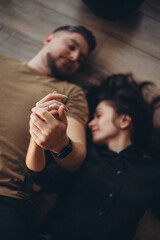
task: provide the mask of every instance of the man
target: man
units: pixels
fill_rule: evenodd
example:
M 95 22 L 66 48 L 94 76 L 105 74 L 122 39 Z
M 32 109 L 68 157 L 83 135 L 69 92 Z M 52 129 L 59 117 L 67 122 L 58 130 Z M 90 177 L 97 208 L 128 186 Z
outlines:
M 94 46 L 88 44 L 84 38 L 78 33 L 67 33 L 64 37 L 63 30 L 56 32 L 55 37 L 53 33 L 47 37 L 44 42 L 45 46 L 38 54 L 38 55 L 29 62 L 29 66 L 43 74 L 52 75 L 56 76 L 61 79 L 69 76 L 76 72 L 84 61 L 91 50 Z M 50 122 L 50 127 L 49 125 L 49 121 L 47 121 L 49 116 L 48 111 L 44 112 L 37 108 L 35 113 L 40 117 L 35 120 L 37 124 L 36 126 L 40 130 L 38 133 L 38 139 L 34 137 L 34 139 L 41 147 L 52 151 L 57 153 L 66 146 L 69 140 L 68 137 L 70 137 L 72 141 L 72 154 L 64 159 L 64 161 L 59 161 L 59 163 L 70 170 L 73 170 L 78 167 L 82 162 L 85 157 L 86 152 L 85 147 L 85 131 L 83 119 L 80 119 L 80 115 L 76 113 L 74 117 L 69 113 L 68 122 L 67 135 L 66 133 L 66 128 L 62 134 L 61 129 L 58 132 L 56 129 L 56 135 L 50 133 L 55 132 L 54 127 L 55 123 L 54 118 L 50 118 L 54 121 Z M 43 114 L 45 114 L 46 120 L 45 122 L 48 122 L 48 131 L 46 124 L 43 124 L 44 117 Z M 51 99 L 55 97 L 49 95 L 45 100 L 46 101 L 53 100 Z M 83 100 L 77 104 L 78 99 L 76 99 L 76 107 L 83 104 Z M 82 106 L 81 114 L 86 112 L 86 107 Z M 66 93 L 69 102 L 70 96 Z M 69 112 L 70 112 L 70 107 L 68 104 Z M 38 103 L 37 106 L 41 106 Z M 64 94 L 64 90 L 62 93 Z M 78 94 L 76 94 L 76 98 Z M 44 126 L 43 128 L 42 123 Z
M 41 99 L 50 92 L 56 91 L 62 95 L 52 93 L 37 104 L 38 108 L 35 108 L 37 120 L 34 121 L 41 124 L 44 116 L 48 119 L 48 115 L 46 116 L 45 110 L 40 107 L 47 101 L 51 101 L 52 105 L 56 99 L 60 98 L 66 105 L 69 110 L 67 114 L 68 124 L 67 131 L 62 132 L 56 126 L 60 124 L 53 125 L 55 118 L 51 118 L 51 113 L 49 116 L 51 121 L 45 121 L 46 124 L 40 127 L 37 137 L 30 141 L 36 141 L 35 146 L 38 147 L 37 144 L 46 149 L 58 153 L 68 145 L 69 137 L 72 144 L 72 158 L 67 160 L 62 163 L 61 158 L 56 161 L 65 168 L 71 171 L 79 167 L 85 156 L 85 127 L 88 111 L 86 102 L 83 91 L 77 86 L 63 80 L 72 75 L 78 70 L 95 46 L 95 39 L 90 31 L 81 26 L 65 26 L 55 30 L 54 32 L 45 38 L 43 47 L 39 52 L 28 64 L 3 57 L 0 57 L 1 87 L 0 94 L 2 103 L 0 109 L 1 113 L 0 126 L 0 207 L 1 214 L 0 227 L 1 239 L 9 240 L 28 239 L 32 239 L 30 234 L 33 217 L 32 218 L 33 211 L 30 196 L 23 186 L 24 174 L 24 162 L 29 140 L 28 124 L 31 108 Z M 77 162 L 73 162 L 73 156 L 78 153 Z M 56 135 L 54 133 L 56 128 Z

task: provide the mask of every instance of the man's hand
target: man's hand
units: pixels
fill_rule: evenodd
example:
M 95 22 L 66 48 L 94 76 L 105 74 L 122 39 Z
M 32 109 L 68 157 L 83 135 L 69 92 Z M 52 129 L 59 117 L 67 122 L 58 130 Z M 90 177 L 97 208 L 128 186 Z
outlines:
M 67 119 L 65 114 L 66 113 L 64 112 L 69 110 L 65 107 L 65 105 L 55 100 L 56 99 L 66 99 L 66 96 L 60 94 L 54 93 L 48 95 L 36 104 L 36 107 L 33 108 L 32 111 L 30 122 L 30 133 L 35 142 L 41 147 L 48 150 L 53 151 L 58 153 L 59 151 L 65 147 L 68 143 L 69 139 L 66 133 L 67 125 Z

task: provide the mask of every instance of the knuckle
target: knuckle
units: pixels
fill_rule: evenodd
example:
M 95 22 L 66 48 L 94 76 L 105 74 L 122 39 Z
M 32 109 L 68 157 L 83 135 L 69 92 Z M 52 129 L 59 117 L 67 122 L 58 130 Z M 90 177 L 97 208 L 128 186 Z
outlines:
M 49 98 L 53 96 L 52 92 L 51 94 L 50 92 L 47 96 L 48 98 L 49 96 Z
M 43 137 L 47 136 L 45 137 L 47 137 L 50 132 L 49 129 L 50 129 L 47 125 L 44 130 L 43 128 Z
M 36 143 L 40 146 L 42 145 L 40 139 L 36 139 Z
M 40 136 L 42 137 L 38 140 L 40 145 L 43 145 L 45 143 L 46 139 L 44 136 Z
M 35 116 L 32 120 L 32 123 L 36 125 L 36 124 L 38 121 L 38 120 Z
M 52 105 L 56 103 L 58 102 L 56 100 L 52 100 Z
M 58 104 L 57 103 L 53 103 L 52 106 L 52 107 L 56 107 Z
M 51 137 L 54 131 L 54 126 L 47 126 L 49 127 L 45 129 L 45 136 L 47 137 Z
M 57 123 L 54 124 L 54 128 L 56 131 L 59 127 L 59 124 Z
M 29 129 L 30 132 L 33 128 L 33 125 L 30 124 Z
M 45 134 L 48 138 L 51 134 L 53 132 L 49 129 L 48 128 L 45 132 Z
M 34 115 L 32 112 L 30 115 L 30 120 Z
M 38 102 L 36 103 L 36 107 L 38 107 L 42 104 L 39 102 Z
M 41 112 L 41 116 L 44 117 L 46 116 L 47 111 L 46 110 L 42 110 Z
M 33 132 L 35 128 L 33 124 L 31 124 L 30 127 L 30 128 Z

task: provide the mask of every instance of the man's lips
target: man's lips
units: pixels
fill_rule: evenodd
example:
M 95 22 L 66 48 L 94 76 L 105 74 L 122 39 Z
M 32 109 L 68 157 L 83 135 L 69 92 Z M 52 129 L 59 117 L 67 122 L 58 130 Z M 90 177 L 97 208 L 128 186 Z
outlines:
M 65 57 L 66 58 L 62 58 L 62 63 L 64 67 L 69 67 L 67 68 L 71 67 L 72 63 L 69 59 Z

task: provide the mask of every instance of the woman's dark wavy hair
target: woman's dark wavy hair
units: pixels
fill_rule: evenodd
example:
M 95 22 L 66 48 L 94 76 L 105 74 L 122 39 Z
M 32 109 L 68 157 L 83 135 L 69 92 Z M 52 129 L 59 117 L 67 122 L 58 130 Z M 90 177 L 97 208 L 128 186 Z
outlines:
M 93 89 L 88 96 L 89 104 L 92 115 L 96 107 L 99 102 L 104 100 L 108 101 L 115 110 L 118 115 L 124 114 L 128 114 L 132 119 L 133 129 L 131 133 L 132 140 L 134 144 L 144 149 L 148 155 L 156 156 L 157 150 L 155 145 L 155 141 L 159 142 L 157 136 L 153 138 L 153 134 L 157 133 L 153 124 L 153 120 L 154 112 L 157 106 L 160 101 L 160 96 L 155 97 L 152 101 L 148 102 L 145 98 L 144 93 L 144 89 L 149 85 L 154 83 L 148 82 L 143 82 L 139 83 L 134 80 L 132 74 L 117 74 L 108 77 L 103 81 L 101 85 Z

